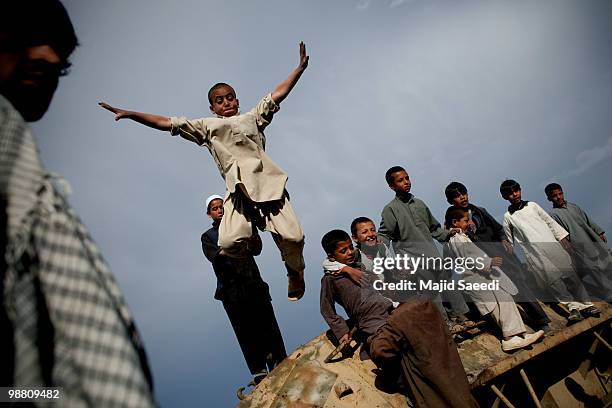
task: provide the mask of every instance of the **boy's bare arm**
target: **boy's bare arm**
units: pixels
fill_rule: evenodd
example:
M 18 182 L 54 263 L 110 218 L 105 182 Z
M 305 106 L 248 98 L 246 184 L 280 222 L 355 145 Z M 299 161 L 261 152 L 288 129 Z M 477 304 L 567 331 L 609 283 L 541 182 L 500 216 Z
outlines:
M 124 110 L 125 109 L 116 108 L 102 101 L 97 104 L 103 108 L 115 114 L 115 120 L 117 121 L 125 118 L 133 120 L 137 122 L 158 130 L 167 131 L 171 130 L 171 123 L 170 118 L 164 116 L 146 113 Z
M 280 84 L 277 87 L 271 94 L 272 99 L 275 103 L 280 104 L 287 96 L 293 88 L 297 82 L 308 65 L 309 57 L 306 52 L 305 44 L 301 41 L 299 45 L 300 49 L 300 61 L 298 67 L 294 69 L 288 77 Z

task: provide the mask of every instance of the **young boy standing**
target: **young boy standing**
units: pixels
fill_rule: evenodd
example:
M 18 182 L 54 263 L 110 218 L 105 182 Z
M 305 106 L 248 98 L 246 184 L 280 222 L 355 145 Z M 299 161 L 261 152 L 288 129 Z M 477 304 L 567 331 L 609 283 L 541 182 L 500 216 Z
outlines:
M 604 230 L 598 225 L 576 204 L 566 201 L 562 187 L 556 183 L 551 183 L 545 187 L 545 194 L 554 207 L 548 212 L 553 219 L 569 232 L 568 238 L 572 245 L 572 253 L 579 275 L 583 279 L 592 279 L 590 290 L 607 301 L 612 301 L 612 257 L 608 248 Z
M 406 255 L 413 258 L 441 259 L 440 254 L 432 239 L 435 239 L 441 243 L 447 241 L 449 237 L 458 232 L 458 229 L 445 230 L 433 215 L 425 203 L 411 194 L 411 181 L 404 167 L 395 166 L 386 171 L 385 178 L 390 189 L 395 192 L 395 198 L 384 207 L 380 226 L 378 233 L 381 238 L 392 242 L 394 252 L 399 255 Z M 452 291 L 446 291 L 443 296 L 445 301 L 449 302 L 453 308 L 449 313 L 458 318 L 468 311 L 461 295 Z M 421 267 L 416 271 L 412 271 L 416 277 L 422 281 L 437 281 L 442 278 L 443 271 L 439 269 L 439 262 L 434 262 L 429 268 Z M 442 306 L 440 292 L 432 292 L 434 302 L 440 309 L 443 316 L 447 314 Z
M 531 326 L 536 330 L 541 329 L 547 332 L 550 328 L 548 324 L 550 320 L 529 287 L 526 281 L 526 272 L 517 257 L 512 253 L 512 246 L 507 240 L 503 228 L 490 214 L 485 208 L 474 205 L 470 202 L 467 187 L 460 182 L 451 182 L 445 189 L 445 195 L 451 207 L 447 211 L 453 208 L 460 208 L 468 211 L 470 223 L 465 233 L 470 239 L 475 244 L 491 258 L 500 257 L 503 261 L 503 269 L 518 289 L 518 295 L 514 298 L 524 311 Z
M 303 274 L 305 266 L 303 256 L 304 234 L 291 205 L 285 187 L 288 177 L 265 153 L 265 136 L 263 132 L 279 109 L 279 105 L 293 88 L 308 65 L 305 45 L 300 42 L 300 61 L 298 67 L 273 91 L 262 98 L 255 108 L 242 115 L 239 110 L 239 101 L 233 88 L 225 83 L 217 83 L 207 92 L 211 110 L 216 117 L 189 120 L 184 117 L 168 117 L 116 108 L 101 101 L 99 105 L 115 114 L 115 120 L 127 118 L 156 129 L 170 132 L 173 136 L 178 135 L 208 149 L 225 181 L 227 190 L 224 200 L 224 216 L 219 227 L 219 245 L 227 256 L 239 258 L 248 254 L 248 242 L 253 233 L 253 225 L 262 230 L 270 231 L 280 251 L 288 273 L 288 296 L 290 300 L 298 300 L 303 296 L 305 288 Z
M 257 384 L 278 364 L 287 356 L 282 336 L 275 317 L 268 286 L 262 279 L 254 257 L 261 253 L 262 243 L 258 234 L 254 235 L 249 248 L 251 254 L 239 260 L 226 256 L 217 244 L 220 223 L 224 215 L 223 198 L 217 195 L 213 195 L 206 199 L 206 211 L 214 225 L 201 236 L 202 248 L 205 256 L 212 264 L 217 280 L 217 285 L 214 297 L 222 302 L 227 314 L 249 369 L 253 377 L 253 383 Z
M 585 316 L 597 315 L 599 311 L 589 300 L 588 294 L 574 270 L 570 256 L 565 248 L 569 248 L 568 233 L 535 202 L 523 201 L 520 185 L 515 180 L 505 180 L 500 187 L 500 193 L 510 204 L 504 216 L 504 229 L 508 242 L 517 242 L 523 249 L 529 270 L 533 273 L 537 283 L 542 288 L 547 288 L 551 293 L 556 301 L 567 306 L 570 312 L 569 321 L 574 322 L 582 319 L 581 313 Z
M 321 281 L 321 313 L 336 337 L 341 341 L 349 340 L 349 328 L 343 318 L 336 313 L 335 304 L 340 304 L 350 318 L 356 322 L 358 328 L 367 338 L 367 346 L 371 357 L 375 364 L 385 372 L 392 373 L 399 373 L 413 403 L 417 408 L 434 407 L 473 407 L 477 405 L 470 392 L 469 384 L 455 345 L 447 330 L 435 305 L 429 300 L 423 298 L 411 299 L 394 309 L 391 301 L 383 296 L 370 285 L 358 285 L 345 274 L 325 274 Z M 356 261 L 356 251 L 349 235 L 342 230 L 333 230 L 323 236 L 321 243 L 328 258 L 352 267 L 360 268 Z
M 525 347 L 535 342 L 544 335 L 544 331 L 540 330 L 528 335 L 525 326 L 512 296 L 518 295 L 518 290 L 514 284 L 500 268 L 504 262 L 501 257 L 490 258 L 484 251 L 472 242 L 466 233 L 470 225 L 469 213 L 465 208 L 451 207 L 446 211 L 445 220 L 447 228 L 460 228 L 461 232 L 452 236 L 447 244 L 452 254 L 457 258 L 474 260 L 479 259 L 480 263 L 474 263 L 474 268 L 466 268 L 461 274 L 455 273 L 453 279 L 459 279 L 470 284 L 489 284 L 496 280 L 500 288 L 496 290 L 464 290 L 465 295 L 472 301 L 483 316 L 490 315 L 501 329 L 504 337 L 501 343 L 503 351 L 509 351 Z

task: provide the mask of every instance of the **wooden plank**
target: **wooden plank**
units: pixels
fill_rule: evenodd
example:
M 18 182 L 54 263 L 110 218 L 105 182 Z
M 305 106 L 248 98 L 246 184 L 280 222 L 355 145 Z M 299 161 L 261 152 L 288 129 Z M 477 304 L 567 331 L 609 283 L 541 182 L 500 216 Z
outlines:
M 509 408 L 516 408 L 495 385 L 492 385 L 491 388 L 492 390 L 503 403 Z
M 492 336 L 485 334 L 479 336 L 476 340 L 479 344 L 471 344 L 463 350 L 461 346 L 459 352 L 467 372 L 472 388 L 484 385 L 500 375 L 519 366 L 529 360 L 575 337 L 605 324 L 609 325 L 612 318 L 612 308 L 607 305 L 602 305 L 602 315 L 598 318 L 589 318 L 570 326 L 562 328 L 555 332 L 553 336 L 547 336 L 539 343 L 533 345 L 531 349 L 522 350 L 510 355 L 502 352 L 499 346 L 499 341 L 495 342 L 480 339 L 484 336 Z
M 539 400 L 527 376 L 525 371 L 521 368 L 520 373 L 520 374 L 524 382 L 533 401 L 536 406 L 536 408 L 541 408 L 541 405 Z

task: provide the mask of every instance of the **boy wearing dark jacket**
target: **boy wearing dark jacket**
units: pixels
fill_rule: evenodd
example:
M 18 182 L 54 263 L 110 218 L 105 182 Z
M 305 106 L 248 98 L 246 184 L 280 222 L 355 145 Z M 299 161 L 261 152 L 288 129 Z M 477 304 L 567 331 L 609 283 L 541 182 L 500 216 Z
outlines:
M 204 254 L 211 263 L 217 278 L 216 299 L 221 301 L 230 321 L 255 384 L 259 383 L 272 369 L 286 357 L 285 346 L 274 313 L 267 283 L 263 281 L 254 258 L 262 251 L 262 243 L 258 234 L 254 234 L 247 246 L 251 254 L 239 259 L 227 256 L 217 244 L 219 225 L 224 213 L 222 196 L 212 195 L 206 201 L 207 214 L 213 221 L 213 226 L 202 235 L 201 240 Z

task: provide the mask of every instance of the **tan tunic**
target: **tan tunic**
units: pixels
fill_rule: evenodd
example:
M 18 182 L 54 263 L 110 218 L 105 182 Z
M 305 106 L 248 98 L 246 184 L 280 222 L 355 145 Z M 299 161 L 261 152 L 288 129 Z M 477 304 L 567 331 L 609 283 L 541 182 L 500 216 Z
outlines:
M 237 184 L 242 184 L 244 193 L 254 202 L 263 202 L 282 199 L 287 179 L 286 173 L 273 162 L 265 152 L 265 136 L 263 131 L 272 119 L 274 113 L 278 111 L 279 107 L 272 99 L 271 94 L 267 94 L 249 113 L 236 115 L 231 117 L 213 117 L 189 120 L 184 117 L 171 117 L 171 135 L 178 135 L 199 145 L 208 148 L 222 176 L 225 180 L 227 190 L 231 193 L 235 192 Z

